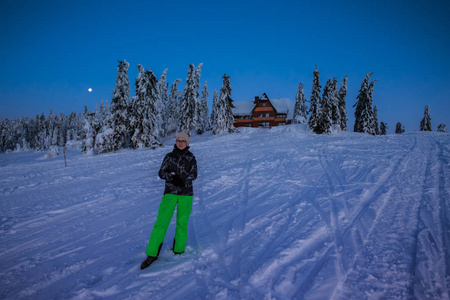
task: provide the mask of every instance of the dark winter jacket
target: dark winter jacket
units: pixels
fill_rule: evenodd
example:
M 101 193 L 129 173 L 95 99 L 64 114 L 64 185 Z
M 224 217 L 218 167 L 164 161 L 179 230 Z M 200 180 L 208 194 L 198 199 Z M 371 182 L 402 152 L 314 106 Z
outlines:
M 175 144 L 173 151 L 166 155 L 159 171 L 159 178 L 166 180 L 164 194 L 189 195 L 193 195 L 193 186 L 192 181 L 197 178 L 197 165 L 195 157 L 189 150 L 189 146 L 182 150 L 178 149 Z

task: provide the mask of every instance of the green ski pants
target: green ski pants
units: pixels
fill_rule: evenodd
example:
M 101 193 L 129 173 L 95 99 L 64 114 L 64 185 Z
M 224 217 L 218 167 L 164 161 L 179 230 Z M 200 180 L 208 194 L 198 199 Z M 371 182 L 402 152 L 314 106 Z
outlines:
M 173 251 L 176 253 L 184 253 L 187 240 L 187 226 L 192 207 L 193 196 L 178 195 L 170 194 L 165 194 L 160 203 L 157 219 L 154 225 L 146 251 L 146 255 L 157 257 L 165 237 L 168 228 L 176 207 L 177 205 L 176 226 L 174 245 Z

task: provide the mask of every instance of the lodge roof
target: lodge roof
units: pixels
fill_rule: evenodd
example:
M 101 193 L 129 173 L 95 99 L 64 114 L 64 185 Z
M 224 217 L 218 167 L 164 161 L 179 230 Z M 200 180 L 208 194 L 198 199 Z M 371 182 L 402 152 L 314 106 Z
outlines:
M 273 99 L 269 99 L 266 94 L 266 98 L 264 98 L 264 93 L 260 100 L 269 100 L 275 109 L 277 113 L 287 113 L 287 119 L 290 120 L 293 118 L 294 106 L 295 104 L 289 98 Z M 238 116 L 251 116 L 252 112 L 256 105 L 254 101 L 236 101 L 238 102 L 233 102 L 234 108 L 232 109 L 233 115 Z

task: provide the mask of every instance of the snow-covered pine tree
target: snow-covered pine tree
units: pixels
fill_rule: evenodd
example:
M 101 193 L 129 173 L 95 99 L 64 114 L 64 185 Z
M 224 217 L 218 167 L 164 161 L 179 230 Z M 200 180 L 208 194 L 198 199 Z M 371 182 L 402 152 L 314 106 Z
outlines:
M 200 63 L 195 70 L 194 75 L 194 89 L 195 107 L 195 111 L 194 122 L 193 122 L 191 130 L 195 130 L 198 129 L 201 124 L 202 120 L 201 119 L 201 109 L 202 111 L 201 105 L 200 88 L 201 68 L 203 64 L 204 63 Z
M 50 146 L 50 137 L 48 131 L 48 123 L 47 118 L 46 118 L 44 113 L 42 113 L 39 120 L 39 129 L 37 139 L 38 137 L 38 147 L 36 150 L 40 151 L 48 149 Z
M 178 126 L 178 119 L 179 121 L 178 114 L 178 102 L 183 96 L 182 92 L 178 91 L 178 83 L 181 82 L 181 79 L 176 79 L 173 83 L 170 89 L 165 115 L 165 130 L 166 136 L 172 135 L 172 134 L 176 133 Z
M 373 109 L 374 123 L 374 130 L 376 135 L 380 134 L 379 133 L 379 126 L 377 112 L 377 106 L 375 105 Z
M 332 126 L 338 128 L 336 129 L 340 130 L 341 116 L 340 117 L 339 101 L 337 87 L 337 79 L 333 78 L 330 85 L 329 97 L 329 101 L 331 109 L 331 116 Z
M 201 96 L 201 100 L 199 104 L 200 109 L 199 120 L 199 125 L 197 129 L 197 134 L 202 134 L 207 131 L 210 130 L 209 111 L 208 106 L 208 98 L 209 94 L 207 90 L 208 86 L 207 82 L 205 81 Z
M 35 130 L 36 134 L 32 143 L 32 144 L 37 151 L 43 150 L 43 134 L 44 136 L 46 135 L 45 122 L 45 117 L 43 112 L 40 116 L 38 114 L 36 117 L 35 126 Z
M 131 131 L 130 148 L 137 148 L 143 143 L 139 140 L 140 134 L 142 131 L 143 121 L 146 107 L 148 104 L 147 87 L 149 83 L 146 74 L 145 68 L 140 64 L 137 65 L 138 70 L 138 74 L 135 80 L 135 95 L 132 99 L 129 111 L 129 122 Z
M 56 145 L 57 141 L 57 136 L 58 130 L 56 124 L 56 119 L 54 115 L 53 114 L 52 109 L 51 107 L 49 115 L 46 122 L 48 141 L 45 148 L 46 149 L 53 145 Z M 56 134 L 56 138 L 55 136 Z
M 112 144 L 113 146 L 113 131 L 111 127 L 111 114 L 108 108 L 108 100 L 104 101 L 102 99 L 101 103 L 99 113 L 97 117 L 101 120 L 102 124 L 95 137 L 94 148 L 97 153 L 105 153 L 113 151 Z M 129 112 L 128 116 L 131 118 Z
M 67 120 L 67 124 L 66 141 L 77 140 L 78 140 L 79 137 L 78 118 L 75 110 L 68 116 Z
M 59 126 L 58 139 L 58 146 L 63 147 L 67 141 L 65 139 L 66 137 L 67 128 L 66 119 L 63 113 L 61 112 L 59 117 L 58 128 Z
M 87 107 L 86 105 L 83 114 L 83 131 L 82 152 L 92 154 L 94 150 L 95 138 L 95 134 L 93 126 L 94 120 L 95 112 L 90 112 Z
M 303 124 L 307 123 L 307 111 L 306 100 L 304 94 L 303 85 L 301 82 L 298 87 L 298 90 L 296 96 L 296 100 L 294 108 L 293 121 L 293 123 L 299 124 Z
M 164 118 L 168 99 L 167 92 L 168 87 L 167 80 L 167 73 L 168 69 L 165 69 L 162 74 L 157 84 L 157 96 L 156 107 L 157 111 L 156 120 L 158 136 L 161 137 L 165 137 L 165 125 L 166 121 Z
M 108 123 L 109 119 L 111 118 L 111 114 L 109 109 L 108 106 L 108 100 L 104 101 L 104 100 L 101 101 L 100 112 L 100 116 L 104 123 Z
M 387 131 L 387 124 L 383 122 L 380 122 L 380 133 L 378 134 L 382 135 L 386 135 Z
M 347 84 L 348 79 L 348 75 L 345 75 L 345 76 L 341 83 L 341 86 L 338 93 L 339 110 L 340 114 L 340 127 L 342 131 L 346 131 L 348 130 L 347 125 L 348 117 L 347 119 L 346 104 Z
M 431 118 L 429 112 L 429 107 L 430 106 L 426 105 L 424 111 L 424 116 L 420 123 L 420 131 L 432 131 L 431 124 Z
M 2 151 L 6 151 L 6 150 L 10 149 L 12 150 L 16 141 L 12 139 L 14 138 L 12 127 L 12 123 L 9 119 L 5 119 L 2 123 L 1 128 L 1 141 Z
M 178 131 L 183 132 L 190 134 L 190 130 L 196 126 L 195 121 L 195 116 L 196 110 L 195 101 L 196 101 L 194 89 L 195 84 L 194 75 L 195 77 L 194 70 L 194 64 L 189 65 L 185 88 L 184 89 L 183 97 L 179 104 L 179 116 Z
M 94 144 L 95 140 L 94 139 L 93 130 L 91 124 L 89 120 L 85 118 L 84 120 L 84 124 L 83 129 L 85 138 L 83 139 L 82 146 L 82 152 L 86 154 L 92 154 L 94 150 Z
M 321 100 L 320 95 L 320 90 L 321 88 L 319 78 L 319 72 L 317 67 L 316 65 L 314 73 L 313 74 L 313 85 L 310 100 L 310 109 L 309 111 L 310 115 L 308 125 L 309 123 L 309 127 L 313 132 L 318 133 L 317 131 L 320 131 L 319 124 L 320 126 L 320 117 L 321 113 L 320 109 L 321 109 L 319 105 Z
M 33 145 L 34 139 L 34 138 L 37 134 L 36 129 L 36 120 L 38 120 L 38 116 L 37 114 L 36 118 L 31 118 L 29 119 L 28 128 L 28 134 L 26 138 L 28 143 L 30 144 L 30 149 L 34 149 L 34 143 Z
M 322 98 L 319 103 L 320 105 L 320 110 L 319 121 L 316 127 L 314 132 L 318 134 L 327 133 L 327 134 L 331 133 L 331 127 L 333 122 L 332 117 L 333 111 L 333 107 L 331 102 L 332 86 L 332 81 L 329 79 L 325 85 L 323 93 Z
M 15 121 L 14 132 L 16 140 L 16 149 L 25 150 L 29 150 L 30 148 L 30 142 L 32 138 L 29 133 L 29 132 L 32 127 L 31 122 L 33 122 L 33 120 L 25 117 L 19 119 Z
M 373 97 L 374 87 L 375 83 L 379 80 L 375 80 L 371 82 L 369 86 L 368 95 L 370 106 L 374 105 L 373 104 Z M 376 119 L 374 114 L 374 116 L 372 126 L 373 133 L 371 134 L 377 134 L 378 124 L 378 119 L 376 115 Z
M 96 136 L 101 130 L 101 129 L 104 125 L 104 120 L 101 111 L 99 110 L 97 104 L 95 107 L 95 110 L 93 114 L 92 122 L 92 126 L 94 134 L 94 140 Z
M 361 88 L 357 97 L 358 101 L 354 106 L 356 106 L 355 113 L 355 119 L 354 132 L 362 132 L 371 134 L 375 134 L 374 123 L 374 119 L 372 105 L 372 98 L 374 85 L 375 81 L 369 84 L 370 77 L 373 73 L 371 72 L 366 75 L 361 85 Z
M 437 132 L 442 132 L 446 133 L 448 132 L 446 128 L 446 125 L 442 123 L 440 124 L 439 125 L 437 129 Z
M 216 119 L 218 104 L 218 94 L 216 89 L 215 88 L 213 95 L 212 112 L 211 110 L 210 123 L 212 128 L 215 128 L 216 126 Z
M 31 135 L 29 140 L 31 148 L 36 150 L 37 148 L 36 142 L 38 141 L 37 137 L 39 133 L 39 127 L 38 129 L 39 119 L 39 114 L 37 114 L 32 123 L 33 124 L 29 124 L 33 127 L 30 130 L 30 135 Z
M 111 127 L 111 117 L 108 111 L 107 106 L 107 101 L 104 105 L 103 99 L 101 103 L 100 109 L 95 111 L 94 120 L 92 127 L 94 132 L 94 150 L 98 153 L 103 153 L 110 152 L 114 150 L 112 146 L 113 144 L 113 139 L 114 133 Z M 130 117 L 130 114 L 128 110 L 128 117 Z
M 129 119 L 128 115 L 129 107 L 130 83 L 128 73 L 129 63 L 125 61 L 119 61 L 118 72 L 116 79 L 116 83 L 111 102 L 111 122 L 110 126 L 113 132 L 112 145 L 112 150 L 115 151 L 124 148 L 129 139 L 130 131 Z
M 397 134 L 401 134 L 401 133 L 405 132 L 404 127 L 399 121 L 396 125 L 395 133 Z
M 216 112 L 215 121 L 215 126 L 213 129 L 213 134 L 230 133 L 234 131 L 233 122 L 234 124 L 234 118 L 232 112 L 232 108 L 234 108 L 233 101 L 231 98 L 231 88 L 230 83 L 231 77 L 224 73 L 223 80 L 223 84 L 221 88 Z
M 133 118 L 131 122 L 133 129 L 133 134 L 131 138 L 130 145 L 133 148 L 147 147 L 156 148 L 162 144 L 159 139 L 160 128 L 157 123 L 159 119 L 157 115 L 162 113 L 158 109 L 158 101 L 157 80 L 154 74 L 151 70 L 145 71 L 141 65 L 138 65 L 139 70 L 139 74 L 136 80 L 136 95 L 132 104 L 131 109 Z

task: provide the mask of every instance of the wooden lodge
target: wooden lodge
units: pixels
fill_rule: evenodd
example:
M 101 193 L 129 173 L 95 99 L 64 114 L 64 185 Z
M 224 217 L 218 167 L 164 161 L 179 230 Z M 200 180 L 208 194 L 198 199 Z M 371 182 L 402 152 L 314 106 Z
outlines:
M 234 118 L 234 127 L 255 127 L 268 128 L 276 126 L 291 124 L 293 118 L 294 104 L 291 100 L 286 98 L 282 99 L 269 99 L 265 93 L 260 97 L 256 96 L 253 101 L 234 102 L 233 114 Z

